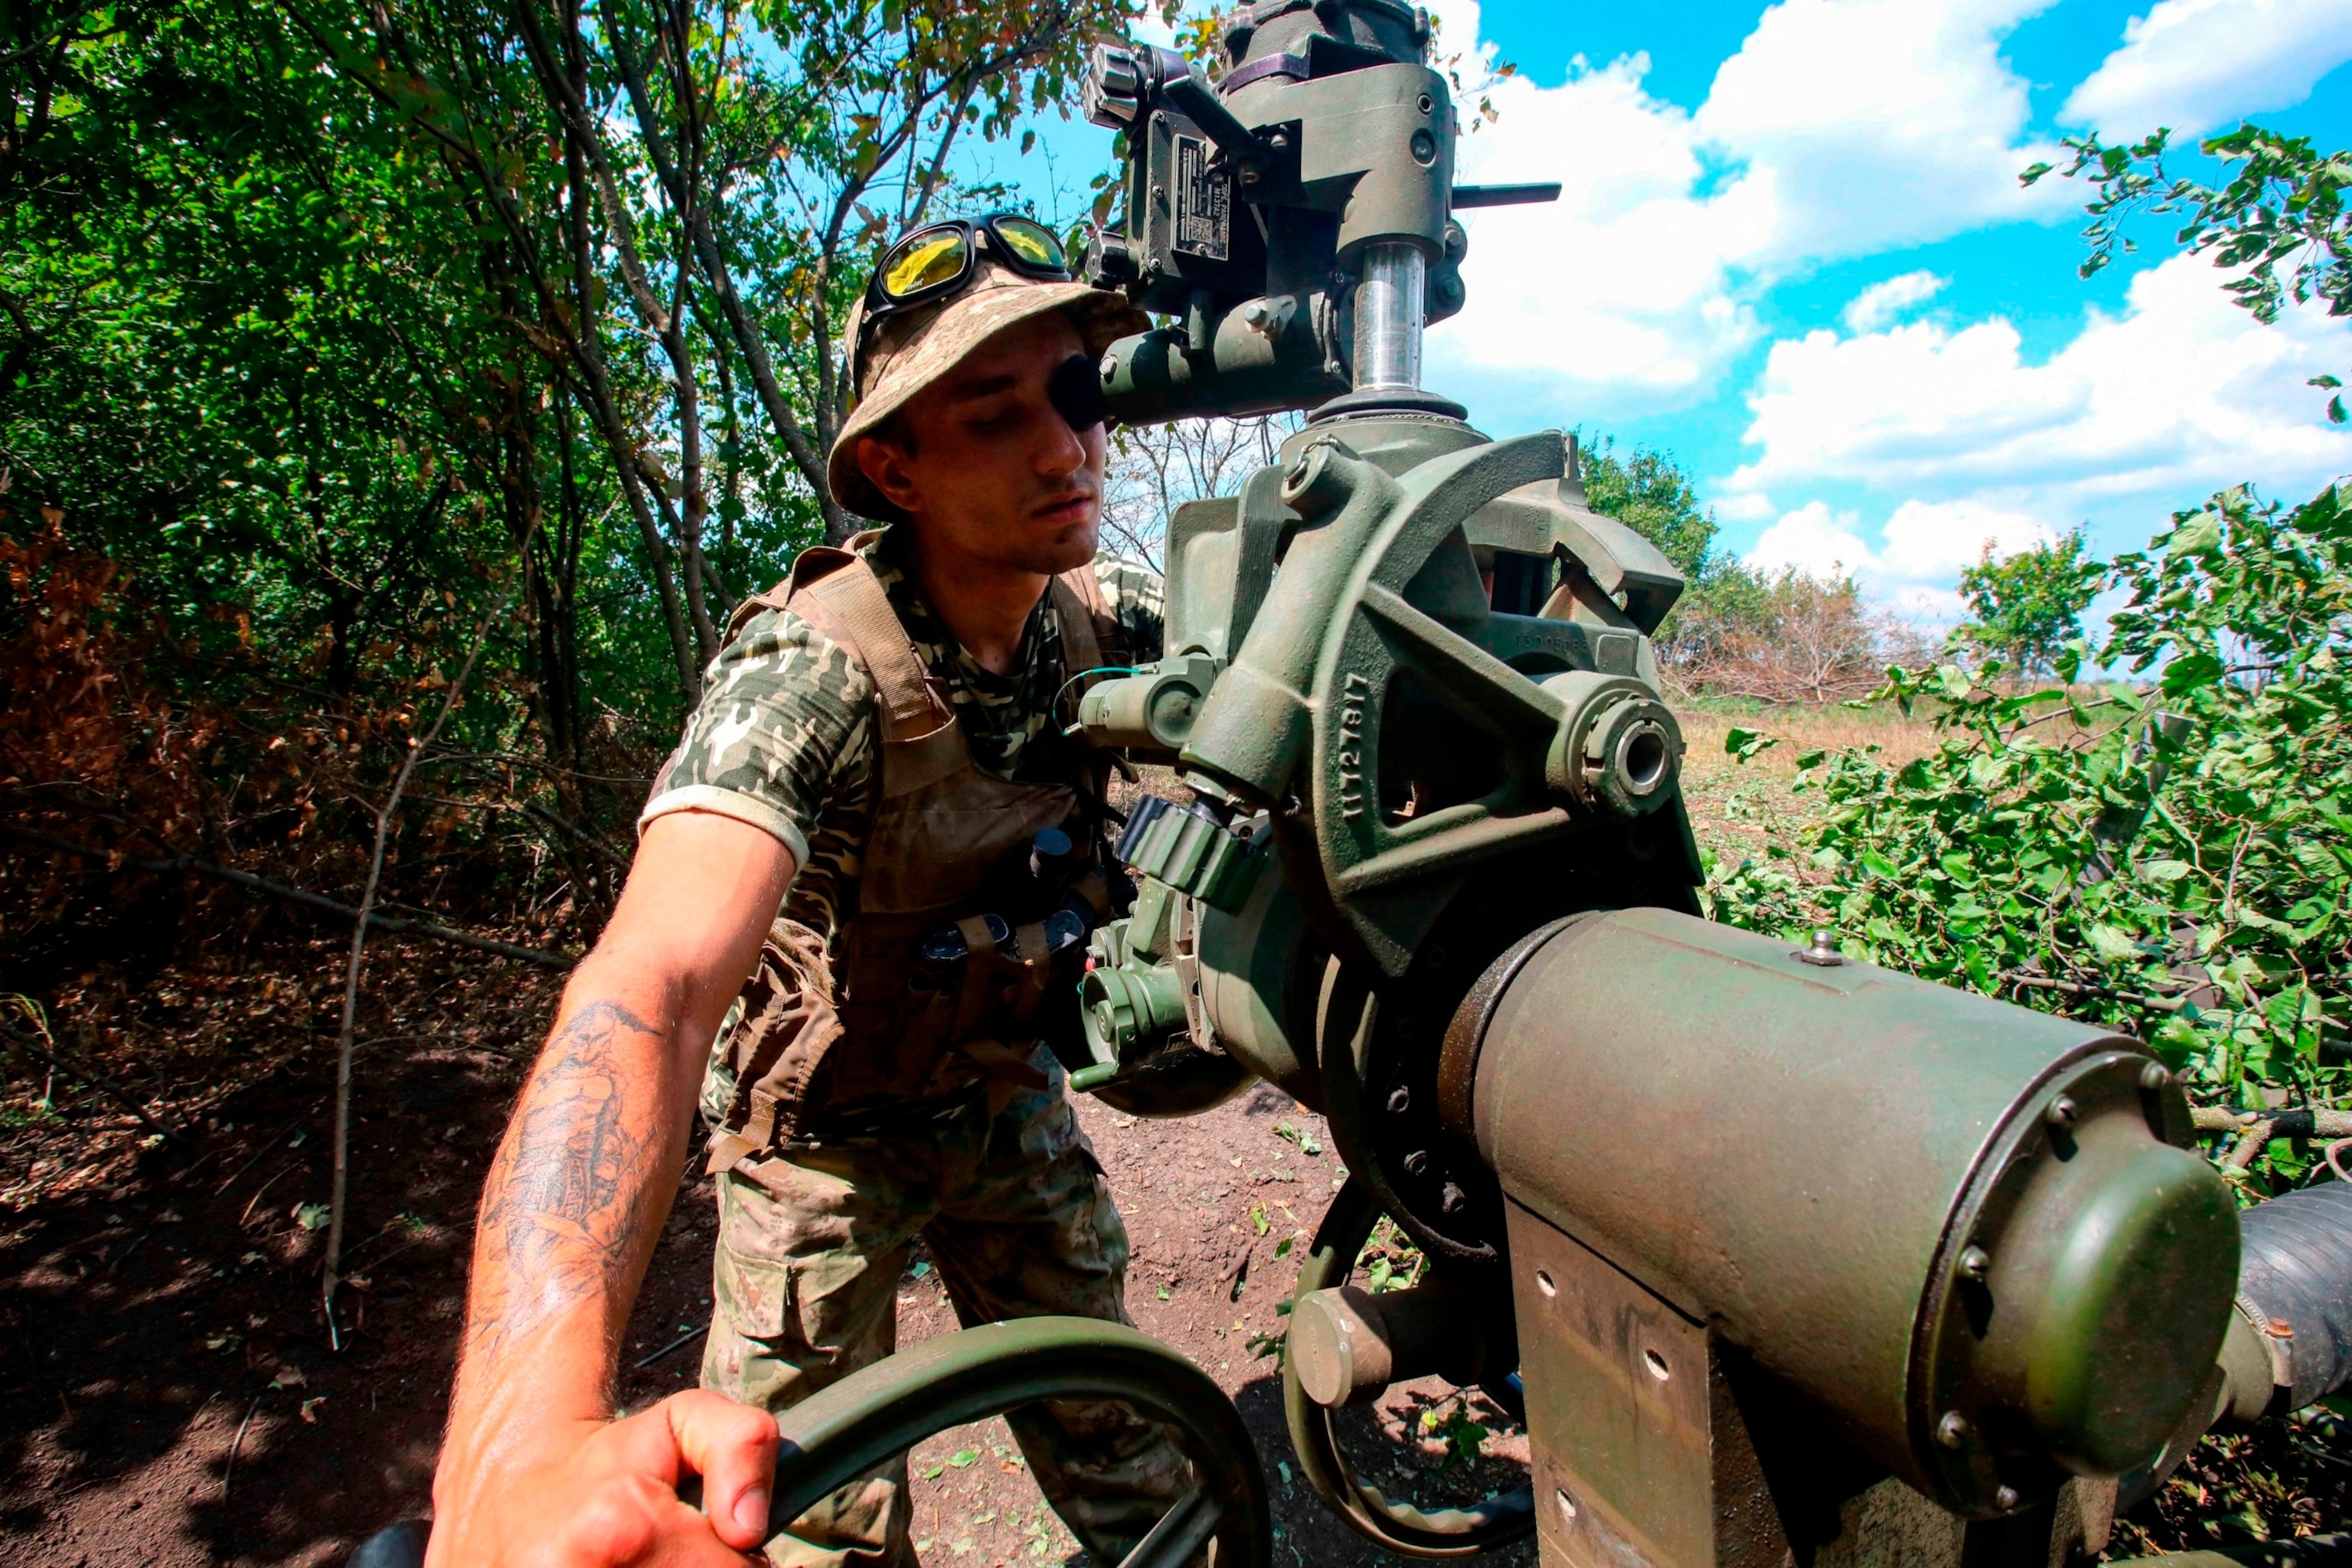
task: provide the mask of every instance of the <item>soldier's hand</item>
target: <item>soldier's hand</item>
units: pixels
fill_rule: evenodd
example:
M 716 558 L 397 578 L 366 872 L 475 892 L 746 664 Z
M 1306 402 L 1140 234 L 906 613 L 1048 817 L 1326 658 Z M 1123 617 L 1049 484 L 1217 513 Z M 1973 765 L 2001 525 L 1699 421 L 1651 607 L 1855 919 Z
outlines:
M 777 1432 L 772 1415 L 706 1391 L 688 1391 L 630 1418 L 578 1428 L 576 1441 L 561 1437 L 514 1468 L 476 1475 L 465 1496 L 445 1498 L 436 1485 L 436 1514 L 425 1563 L 435 1568 L 740 1568 L 766 1537 Z M 677 1487 L 690 1474 L 702 1478 L 703 1509 L 678 1500 Z

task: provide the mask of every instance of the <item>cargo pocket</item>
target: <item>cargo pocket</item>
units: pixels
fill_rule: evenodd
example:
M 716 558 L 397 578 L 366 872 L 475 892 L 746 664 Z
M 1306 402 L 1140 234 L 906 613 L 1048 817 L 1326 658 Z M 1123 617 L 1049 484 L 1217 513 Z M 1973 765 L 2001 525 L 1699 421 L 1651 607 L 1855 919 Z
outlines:
M 799 1363 L 804 1357 L 794 1325 L 792 1266 L 782 1261 L 742 1257 L 722 1241 L 714 1253 L 714 1321 L 704 1355 L 702 1384 L 738 1401 L 772 1409 L 790 1402 L 803 1376 Z

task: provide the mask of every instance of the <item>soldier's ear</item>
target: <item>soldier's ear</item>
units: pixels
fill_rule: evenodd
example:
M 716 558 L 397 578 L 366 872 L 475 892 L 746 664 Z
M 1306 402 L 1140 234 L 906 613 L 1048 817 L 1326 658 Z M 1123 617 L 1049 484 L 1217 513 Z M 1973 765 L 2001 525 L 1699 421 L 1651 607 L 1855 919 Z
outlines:
M 855 459 L 865 477 L 893 505 L 908 513 L 918 510 L 921 491 L 913 471 L 911 444 L 898 440 L 887 425 L 880 432 L 857 438 Z

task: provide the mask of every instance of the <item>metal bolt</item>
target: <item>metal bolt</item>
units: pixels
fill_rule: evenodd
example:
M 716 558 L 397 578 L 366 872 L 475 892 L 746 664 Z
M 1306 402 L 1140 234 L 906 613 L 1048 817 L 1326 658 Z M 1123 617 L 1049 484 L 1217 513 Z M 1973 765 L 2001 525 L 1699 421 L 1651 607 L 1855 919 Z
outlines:
M 1946 1412 L 1938 1421 L 1935 1433 L 1937 1443 L 1948 1448 L 1958 1449 L 1965 1444 L 1969 1435 L 1969 1424 L 1957 1410 Z
M 2151 1092 L 2159 1091 L 2169 1086 L 2173 1080 L 2173 1073 L 2161 1062 L 2150 1062 L 2143 1068 L 2139 1079 L 2139 1086 L 2142 1090 Z
M 1429 1162 L 1428 1153 L 1424 1151 L 1416 1150 L 1406 1154 L 1402 1163 L 1403 1168 L 1408 1173 L 1418 1176 L 1426 1171 Z
M 1801 963 L 1821 967 L 1843 966 L 1846 961 L 1838 950 L 1835 931 L 1826 929 L 1817 929 L 1811 932 L 1810 948 L 1791 954 Z
M 1448 1215 L 1458 1213 L 1466 1204 L 1466 1195 L 1457 1184 L 1450 1181 L 1444 1184 L 1441 1196 L 1441 1211 Z
M 2044 1118 L 2046 1124 L 2054 1130 L 2063 1131 L 2071 1129 L 2076 1123 L 2079 1109 L 2073 1098 L 2062 1095 L 2053 1100 L 2045 1110 Z
M 1989 1253 L 1979 1246 L 1969 1246 L 1965 1248 L 1959 1258 L 1959 1269 L 1964 1276 L 1971 1280 L 1980 1282 L 1988 1277 L 1991 1262 Z
M 1392 1114 L 1403 1114 L 1409 1108 L 1412 1101 L 1408 1087 L 1399 1086 L 1391 1091 L 1387 1101 L 1387 1109 Z
M 2003 1484 L 1996 1489 L 1993 1500 L 1997 1508 L 2005 1510 L 2015 1508 L 2020 1500 L 2020 1495 L 2014 1488 Z

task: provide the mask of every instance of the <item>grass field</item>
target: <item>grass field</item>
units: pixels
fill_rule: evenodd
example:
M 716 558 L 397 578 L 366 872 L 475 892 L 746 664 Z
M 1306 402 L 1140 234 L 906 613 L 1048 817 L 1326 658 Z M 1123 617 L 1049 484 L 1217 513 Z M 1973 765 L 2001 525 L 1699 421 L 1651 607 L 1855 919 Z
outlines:
M 1895 765 L 1934 751 L 1937 733 L 1926 717 L 1906 718 L 1891 702 L 1866 710 L 1696 703 L 1676 706 L 1687 748 L 1684 764 L 1684 793 L 1700 845 L 1731 859 L 1759 852 L 1769 832 L 1789 838 L 1809 815 L 1812 798 L 1798 793 L 1797 756 L 1809 751 L 1874 746 Z M 1744 763 L 1726 752 L 1726 739 L 1735 727 L 1777 737 L 1780 742 Z

